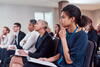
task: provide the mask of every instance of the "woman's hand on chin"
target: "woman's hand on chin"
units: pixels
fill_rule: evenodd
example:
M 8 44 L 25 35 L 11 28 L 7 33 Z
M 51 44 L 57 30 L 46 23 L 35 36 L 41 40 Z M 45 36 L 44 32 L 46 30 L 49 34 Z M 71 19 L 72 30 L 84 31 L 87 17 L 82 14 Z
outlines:
M 66 38 L 66 32 L 65 28 L 62 28 L 59 33 L 59 35 L 61 39 Z

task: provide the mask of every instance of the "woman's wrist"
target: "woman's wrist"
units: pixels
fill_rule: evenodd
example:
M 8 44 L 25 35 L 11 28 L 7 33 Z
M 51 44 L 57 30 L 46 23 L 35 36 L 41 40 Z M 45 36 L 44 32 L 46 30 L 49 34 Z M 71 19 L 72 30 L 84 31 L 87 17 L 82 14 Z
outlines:
M 66 37 L 61 37 L 60 36 L 61 40 L 66 40 Z

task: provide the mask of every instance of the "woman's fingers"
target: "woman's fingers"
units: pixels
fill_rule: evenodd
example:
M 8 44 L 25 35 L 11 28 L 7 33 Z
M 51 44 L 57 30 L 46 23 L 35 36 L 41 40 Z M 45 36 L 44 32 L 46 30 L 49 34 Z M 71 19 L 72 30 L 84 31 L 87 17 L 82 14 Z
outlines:
M 66 30 L 63 28 L 62 28 L 59 33 L 60 38 L 65 37 L 66 37 Z

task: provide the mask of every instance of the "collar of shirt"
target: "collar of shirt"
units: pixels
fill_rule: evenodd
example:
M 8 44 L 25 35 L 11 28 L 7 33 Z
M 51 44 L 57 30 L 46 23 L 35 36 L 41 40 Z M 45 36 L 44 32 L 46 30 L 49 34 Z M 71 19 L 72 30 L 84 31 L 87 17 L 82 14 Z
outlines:
M 18 30 L 18 32 L 14 32 L 14 35 L 18 36 L 19 32 Z
M 4 38 L 8 35 L 3 35 L 2 37 Z

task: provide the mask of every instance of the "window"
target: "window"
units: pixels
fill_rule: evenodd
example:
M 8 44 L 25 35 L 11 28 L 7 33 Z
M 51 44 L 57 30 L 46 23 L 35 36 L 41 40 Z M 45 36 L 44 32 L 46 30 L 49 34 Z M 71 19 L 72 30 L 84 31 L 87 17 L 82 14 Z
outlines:
M 38 19 L 44 20 L 44 16 L 42 12 L 35 12 L 34 15 L 36 20 L 40 20 Z
M 52 29 L 50 30 L 53 30 L 53 13 L 51 12 L 36 12 L 35 11 L 34 16 L 36 20 L 42 19 L 40 20 L 44 20 L 48 22 L 48 26 Z

